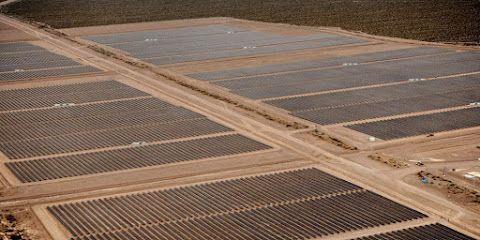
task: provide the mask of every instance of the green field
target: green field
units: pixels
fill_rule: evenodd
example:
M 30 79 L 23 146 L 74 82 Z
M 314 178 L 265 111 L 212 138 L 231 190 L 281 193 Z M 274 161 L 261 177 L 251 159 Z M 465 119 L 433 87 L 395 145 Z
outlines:
M 333 26 L 351 30 L 356 30 L 372 34 L 422 40 L 445 42 L 480 42 L 480 0 L 474 0 L 202 0 L 84 0 L 80 1 L 64 0 L 23 0 L 2 8 L 3 12 L 48 24 L 56 28 L 61 28 L 165 20 L 225 16 L 253 20 L 315 26 Z

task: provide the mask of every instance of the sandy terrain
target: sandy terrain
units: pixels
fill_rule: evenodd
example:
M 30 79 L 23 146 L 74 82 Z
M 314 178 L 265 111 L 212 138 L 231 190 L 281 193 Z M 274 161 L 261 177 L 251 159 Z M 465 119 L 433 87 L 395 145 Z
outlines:
M 35 37 L 32 36 L 14 28 L 9 25 L 0 22 L 0 43 L 11 42 L 22 41 L 26 41 L 35 40 Z

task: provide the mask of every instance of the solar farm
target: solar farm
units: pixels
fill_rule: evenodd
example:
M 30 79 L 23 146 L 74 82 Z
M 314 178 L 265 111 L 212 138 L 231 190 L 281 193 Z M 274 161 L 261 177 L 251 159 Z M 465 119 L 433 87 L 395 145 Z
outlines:
M 476 72 L 480 71 L 480 52 L 456 52 L 428 47 L 407 48 L 408 49 L 307 61 L 258 67 L 188 74 L 188 76 L 220 86 L 235 94 L 287 110 L 292 115 L 319 125 L 331 125 L 432 110 L 454 108 L 480 102 L 480 75 Z M 432 132 L 445 131 L 478 126 L 479 109 L 474 107 L 472 118 L 473 125 L 461 121 L 446 128 L 432 129 Z M 399 137 L 405 137 L 426 134 L 422 129 Z M 439 119 L 439 124 L 450 122 L 450 118 Z M 372 135 L 383 140 L 384 135 Z M 390 135 L 385 140 L 394 138 Z
M 224 239 L 244 239 L 249 236 L 261 236 L 267 239 L 279 237 L 288 238 L 296 237 L 309 238 L 328 235 L 378 225 L 410 220 L 425 217 L 425 215 L 397 204 L 354 185 L 314 169 L 302 170 L 233 180 L 159 191 L 117 197 L 106 199 L 95 199 L 84 202 L 53 206 L 48 208 L 74 236 L 94 235 L 94 239 L 101 236 L 113 236 L 120 233 L 107 233 L 129 227 L 134 228 L 119 232 L 124 236 L 130 233 L 136 238 L 143 235 L 142 240 L 150 232 L 160 239 L 172 238 L 177 239 L 191 238 L 210 239 L 217 237 Z M 102 216 L 107 218 L 101 219 L 100 211 L 88 214 L 71 210 L 83 205 L 87 209 L 112 209 Z M 340 205 L 353 210 L 343 212 L 331 211 Z M 361 218 L 361 212 L 371 210 L 371 216 Z M 336 227 L 326 224 L 336 218 Z M 167 199 L 166 204 L 160 204 L 157 199 Z M 297 219 L 296 223 L 285 221 L 286 218 Z M 181 195 L 182 202 L 174 201 Z M 260 220 L 265 226 L 256 226 Z M 136 221 L 123 221 L 130 217 Z M 99 219 L 107 225 L 99 225 Z M 133 212 L 132 216 L 128 216 L 126 212 Z M 200 232 L 201 236 L 191 235 Z M 236 196 L 243 196 L 240 200 Z M 220 221 L 224 226 L 219 226 Z M 225 229 L 231 229 L 228 233 Z M 216 201 L 212 202 L 213 197 Z
M 169 30 L 151 31 L 135 33 L 89 36 L 84 39 L 86 39 L 125 51 L 131 56 L 155 64 L 167 64 L 233 57 L 304 49 L 324 47 L 364 42 L 366 40 L 345 37 L 328 34 L 321 34 L 297 37 L 287 37 L 279 35 L 262 33 L 245 29 L 231 27 L 219 25 L 220 26 L 212 26 L 185 28 Z M 204 42 L 208 42 L 210 46 L 205 46 Z
M 480 102 L 479 87 L 480 75 L 474 73 L 480 72 L 480 53 L 423 46 L 392 50 L 267 65 L 190 73 L 186 72 L 186 76 L 218 86 L 231 93 L 286 110 L 293 116 L 321 125 L 343 124 L 347 123 L 427 111 L 456 108 Z M 268 34 L 243 28 L 220 25 L 205 26 L 140 32 L 85 36 L 84 39 L 124 51 L 129 56 L 157 65 L 185 63 L 219 59 L 306 49 L 336 47 L 344 45 L 367 43 L 369 40 L 333 34 L 318 34 L 290 37 Z M 445 131 L 473 127 L 469 124 L 459 123 L 447 128 L 440 128 L 436 131 Z M 400 138 L 425 134 L 425 129 L 405 135 L 399 135 Z M 385 135 L 376 135 L 380 140 Z M 473 128 L 480 124 L 476 120 Z M 445 117 L 444 122 L 451 120 Z
M 379 164 L 365 161 L 367 155 L 375 151 L 427 156 L 464 153 L 463 169 L 472 166 L 476 151 L 464 151 L 480 140 L 480 51 L 439 45 L 397 42 L 320 28 L 280 25 L 221 18 L 62 29 L 63 35 L 54 35 L 24 24 L 0 18 L 19 30 L 38 34 L 0 43 L 0 184 L 5 189 L 0 192 L 0 208 L 26 211 L 31 215 L 28 226 L 38 233 L 37 239 L 105 240 L 113 239 L 385 239 L 478 239 L 478 212 L 444 199 L 432 201 L 439 193 L 409 183 L 405 178 L 416 169 L 393 170 Z M 352 150 L 311 136 L 320 131 L 356 148 Z M 71 36 L 71 41 L 63 41 L 64 36 Z
M 6 104 L 2 117 L 0 150 L 10 161 L 4 164 L 21 182 L 35 182 L 103 173 L 209 158 L 225 156 L 272 149 L 272 147 L 241 135 L 225 125 L 217 123 L 198 113 L 153 97 L 149 94 L 114 80 L 99 81 L 6 90 L 0 92 L 1 99 L 8 99 L 12 104 Z

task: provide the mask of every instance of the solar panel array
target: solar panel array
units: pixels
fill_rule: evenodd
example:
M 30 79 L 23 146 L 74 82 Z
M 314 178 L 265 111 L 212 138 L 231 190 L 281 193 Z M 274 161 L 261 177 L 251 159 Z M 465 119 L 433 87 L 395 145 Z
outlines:
M 156 166 L 168 164 L 217 157 L 221 157 L 245 153 L 270 149 L 271 147 L 238 134 L 228 135 L 167 143 L 153 144 L 145 146 L 140 146 L 115 150 L 106 150 L 98 152 L 64 156 L 22 161 L 9 162 L 5 164 L 21 182 L 35 182 L 79 176 L 132 169 Z M 193 123 L 192 127 L 204 127 Z
M 447 131 L 466 128 L 476 127 L 480 126 L 480 107 L 473 107 L 464 109 L 416 116 L 397 118 L 395 119 L 349 125 L 345 127 L 385 140 L 415 136 L 437 132 Z
M 11 159 L 16 159 L 42 156 L 105 148 L 109 147 L 128 146 L 135 142 L 155 142 L 200 136 L 204 135 L 230 132 L 233 130 L 206 119 L 198 119 L 194 120 L 181 120 L 178 122 L 136 126 L 117 129 L 112 129 L 75 133 L 50 137 L 39 138 L 20 141 L 0 142 L 0 149 L 5 155 Z
M 315 40 L 334 37 L 334 35 L 326 34 L 321 34 L 287 38 L 283 38 L 279 35 L 256 32 L 246 31 L 233 34 L 209 35 L 178 39 L 172 39 L 150 42 L 140 42 L 116 44 L 111 46 L 122 50 L 131 53 L 132 56 L 139 58 L 144 58 L 195 53 L 211 51 L 218 51 L 234 49 L 242 49 L 246 46 L 253 46 L 258 47 L 275 44 L 282 44 L 295 42 Z M 205 42 L 209 42 L 206 47 Z
M 326 125 L 331 124 L 383 117 L 438 109 L 454 107 L 467 105 L 472 102 L 480 102 L 480 87 L 463 90 L 459 90 L 448 92 L 412 97 L 406 95 L 406 97 L 392 100 L 381 101 L 329 108 L 293 112 L 292 115 L 317 123 Z
M 50 212 L 72 235 L 76 239 L 299 239 L 312 238 L 422 218 L 426 215 L 316 169 L 304 169 L 280 173 L 242 178 L 177 188 L 61 204 L 47 207 Z
M 0 50 L 2 50 L 0 54 L 0 80 L 6 80 L 25 79 L 67 75 L 74 74 L 78 74 L 100 72 L 100 70 L 91 66 L 85 66 L 67 57 L 49 51 L 45 49 L 27 42 L 18 42 L 14 43 L 8 43 L 0 44 Z
M 463 78 L 431 81 L 427 83 L 417 83 L 417 81 L 480 71 L 480 53 L 472 52 L 457 52 L 445 49 L 424 46 L 401 49 L 277 64 L 217 71 L 190 73 L 188 76 L 224 87 L 233 93 L 248 98 L 261 100 L 272 105 L 286 109 L 293 115 L 320 124 L 334 124 L 458 106 L 477 101 L 478 75 L 468 78 Z M 133 56 L 154 64 L 165 64 L 196 61 L 313 48 L 365 42 L 366 40 L 330 34 L 322 34 L 293 37 L 289 37 L 218 25 L 209 26 L 93 36 L 87 38 L 125 51 Z M 348 90 L 340 93 L 324 93 L 339 90 Z M 401 84 L 389 86 L 375 86 L 394 83 Z M 359 87 L 367 89 L 347 91 Z M 297 95 L 318 94 L 313 96 L 299 96 Z M 409 92 L 409 97 L 405 96 L 404 92 Z
M 74 94 L 102 90 L 121 88 L 131 88 L 126 85 L 114 80 L 108 80 L 104 81 L 90 82 L 83 83 L 67 84 L 48 86 L 42 87 L 28 88 L 24 88 L 5 90 L 0 91 L 0 96 L 3 100 L 8 98 L 11 99 L 16 99 L 34 97 L 38 97 L 46 95 L 57 96 L 55 95 Z
M 39 78 L 57 76 L 90 73 L 99 72 L 100 70 L 94 67 L 90 66 L 83 66 L 81 65 L 77 67 L 60 68 L 41 70 L 36 70 L 21 72 L 6 72 L 0 73 L 0 80 L 13 80 L 24 79 Z
M 228 32 L 240 32 L 245 31 L 244 29 L 220 25 L 209 25 L 211 26 L 193 27 L 180 28 L 170 29 L 165 29 L 153 31 L 134 32 L 126 33 L 121 33 L 98 35 L 85 36 L 84 38 L 93 41 L 104 44 L 111 44 L 129 42 L 144 41 L 147 39 L 157 39 L 180 38 L 191 37 L 196 36 L 224 34 Z
M 416 227 L 389 232 L 387 233 L 377 234 L 370 236 L 353 239 L 351 240 L 399 240 L 410 239 L 433 240 L 441 239 L 444 240 L 474 240 L 474 238 L 465 235 L 441 224 L 438 223 Z
M 211 157 L 215 157 L 262 150 L 272 148 L 261 143 L 237 134 L 231 129 L 208 119 L 203 115 L 181 107 L 157 99 L 146 93 L 116 81 L 102 81 L 0 91 L 2 106 L 0 114 L 0 151 L 9 158 L 16 161 L 6 163 L 7 167 L 23 182 L 32 182 L 104 172 L 108 172 Z M 104 151 L 73 155 L 57 158 L 53 155 L 78 152 L 87 150 Z M 113 147 L 122 147 L 121 150 L 104 150 Z M 195 138 L 200 138 L 184 142 L 183 138 Z M 213 134 L 224 136 L 208 137 Z
M 274 106 L 285 109 L 292 112 L 306 110 L 328 108 L 378 101 L 383 101 L 393 99 L 398 99 L 406 97 L 413 97 L 438 93 L 461 89 L 475 88 L 480 86 L 480 73 L 473 75 L 439 79 L 431 81 L 419 81 L 406 84 L 389 85 L 371 88 L 358 89 L 354 90 L 328 93 L 313 95 L 294 97 L 265 101 L 267 103 Z
M 366 42 L 366 40 L 346 37 L 339 37 L 337 38 L 320 40 L 314 41 L 315 40 L 307 41 L 295 42 L 280 44 L 271 44 L 253 48 L 243 48 L 232 50 L 193 54 L 174 56 L 170 56 L 158 58 L 154 58 L 142 59 L 145 61 L 154 64 L 169 64 L 185 62 L 192 62 L 196 61 L 218 59 L 223 58 L 244 56 L 260 54 L 264 54 L 288 51 L 318 48 L 342 45 Z
M 126 52 L 132 56 L 154 64 L 166 64 L 233 57 L 304 49 L 324 47 L 356 43 L 366 42 L 366 40 L 330 34 L 320 34 L 291 37 L 269 33 L 264 33 L 250 30 L 218 25 L 208 26 L 149 31 L 130 33 L 125 33 L 91 36 L 85 37 L 86 39 L 111 46 L 111 47 L 120 49 Z
M 0 112 L 0 125 L 4 126 L 24 124 L 29 124 L 41 122 L 57 121 L 59 120 L 80 118 L 105 115 L 130 111 L 141 111 L 159 109 L 166 109 L 174 107 L 174 106 L 158 99 L 149 97 L 145 98 L 121 99 L 117 101 L 109 102 L 100 105 L 92 104 L 78 105 L 74 111 L 68 108 L 53 108 L 41 109 L 34 111 L 8 112 Z
M 111 80 L 109 81 L 105 81 L 71 84 L 44 87 L 16 89 L 0 91 L 0 100 L 3 102 L 0 105 L 0 111 L 40 108 L 51 107 L 55 104 L 64 103 L 68 103 L 81 104 L 102 101 L 150 96 L 149 94 L 115 81 Z
M 230 128 L 215 122 L 200 114 L 153 97 L 149 94 L 116 81 L 92 82 L 0 91 L 0 149 L 10 160 L 3 164 L 23 183 L 29 183 L 105 173 L 268 150 L 272 147 L 239 134 Z M 74 239 L 302 239 L 319 237 L 425 218 L 424 214 L 314 168 L 249 177 L 156 191 L 79 201 L 47 206 L 48 210 L 68 231 Z M 405 80 L 407 76 L 424 77 L 479 71 L 480 54 L 468 53 L 446 54 L 452 51 L 421 47 L 410 49 L 300 62 L 295 65 L 287 64 L 194 74 L 189 75 L 206 81 L 236 77 L 249 77 L 215 83 L 241 95 L 262 99 L 310 92 L 305 89 L 319 91 Z M 360 43 L 366 40 L 327 34 L 289 37 L 224 26 L 212 26 L 92 36 L 87 39 L 112 46 L 150 63 L 163 64 L 204 60 Z M 326 102 L 317 103 L 324 95 L 293 99 L 272 100 L 271 104 L 287 107 L 294 115 L 319 123 L 326 124 L 455 106 L 480 101 L 478 78 L 462 77 L 438 81 L 402 84 L 403 91 L 391 87 L 357 90 L 358 98 L 337 94 L 334 109 Z M 0 80 L 12 80 L 97 72 L 101 71 L 26 42 L 0 44 Z M 441 131 L 479 125 L 480 107 L 455 111 L 461 119 L 449 112 L 408 119 L 393 123 L 398 129 L 386 129 L 382 124 L 347 126 L 354 129 L 393 138 L 419 132 Z M 400 239 L 411 238 L 434 239 L 473 239 L 439 224 L 434 224 L 366 237 L 358 239 Z M 346 62 L 370 62 L 438 53 L 442 55 L 331 70 L 306 70 L 313 68 L 339 66 Z M 303 72 L 253 77 L 248 76 L 298 70 Z M 406 98 L 399 93 L 409 90 L 418 95 Z M 430 94 L 422 96 L 421 86 Z M 371 96 L 376 91 L 385 97 Z M 298 102 L 309 102 L 299 108 Z M 421 123 L 407 130 L 414 122 Z M 300 82 L 303 88 L 295 88 Z
M 1 142 L 19 141 L 50 137 L 85 132 L 89 133 L 98 130 L 105 130 L 147 125 L 186 121 L 192 119 L 206 118 L 202 115 L 180 107 L 173 107 L 175 108 L 147 110 L 136 112 L 128 112 L 98 116 L 60 120 L 19 125 L 0 127 L 0 131 L 4 134 L 0 138 Z M 76 108 L 74 106 L 69 108 Z
M 480 58 L 480 53 L 470 53 L 461 53 L 445 54 L 438 56 L 422 56 L 412 59 L 402 59 L 385 62 L 380 62 L 356 66 L 343 66 L 334 68 L 306 70 L 297 72 L 274 74 L 276 75 L 259 76 L 244 78 L 239 78 L 228 80 L 216 81 L 215 84 L 234 90 L 263 87 L 267 86 L 284 85 L 331 79 L 336 78 L 367 74 L 374 74 L 379 75 L 387 73 L 391 74 L 394 73 L 403 74 L 411 72 L 418 72 L 418 75 L 427 74 L 422 72 L 425 67 L 431 68 L 444 66 L 448 64 L 456 63 L 459 57 L 464 57 L 467 59 L 461 62 L 465 65 L 479 66 L 475 64 Z M 421 69 L 419 65 L 421 63 Z
M 339 124 L 362 120 L 462 106 L 480 101 L 479 89 L 480 74 L 471 74 L 480 71 L 480 53 L 472 52 L 455 52 L 450 50 L 428 47 L 411 48 L 354 55 L 253 67 L 216 71 L 192 73 L 187 75 L 223 87 L 236 94 L 247 98 L 260 100 L 266 103 L 289 111 L 291 115 L 322 125 Z M 467 73 L 468 76 L 455 77 L 455 75 Z M 444 76 L 448 77 L 436 79 Z
M 78 65 L 78 63 L 72 60 L 68 59 L 69 60 L 64 60 L 51 62 L 49 61 L 45 62 L 41 62 L 23 63 L 12 65 L 4 65 L 0 66 L 0 72 L 3 72 L 14 71 L 17 69 L 29 70 L 31 69 L 52 68 L 63 68 Z M 30 74 L 29 78 L 34 78 L 34 73 Z M 19 78 L 25 75 L 18 75 L 20 76 L 16 78 Z M 3 76 L 7 76 L 9 75 L 5 75 Z
M 296 71 L 314 68 L 338 66 L 343 66 L 344 63 L 361 63 L 378 61 L 417 56 L 432 54 L 451 52 L 450 50 L 428 47 L 415 47 L 417 48 L 412 48 L 389 51 L 386 51 L 345 56 L 331 58 L 285 63 L 269 65 L 253 67 L 223 70 L 219 71 L 204 72 L 187 74 L 187 76 L 200 80 L 212 80 L 232 78 L 245 77 L 249 76 L 274 73 L 290 71 Z
M 30 44 L 31 43 L 25 42 L 16 42 L 14 43 L 0 43 L 0 55 L 2 55 L 6 53 L 19 52 L 25 52 L 29 51 L 31 52 L 36 51 L 40 51 L 44 50 L 44 49 L 38 46 Z
M 48 51 L 44 49 L 43 51 L 29 52 L 17 52 L 1 54 L 0 57 L 0 62 L 4 65 L 3 67 L 10 65 L 20 65 L 25 63 L 29 63 L 55 61 L 69 60 L 69 58 L 65 56 L 59 55 Z
M 250 98 L 257 99 L 261 99 L 294 95 L 365 86 L 387 83 L 400 82 L 405 82 L 412 78 L 431 78 L 446 75 L 452 75 L 460 73 L 480 71 L 480 53 L 456 53 L 454 54 L 445 54 L 435 58 L 431 57 L 420 57 L 415 61 L 411 59 L 369 64 L 359 66 L 324 69 L 309 70 L 290 73 L 282 73 L 274 75 L 249 77 L 222 81 L 216 81 L 214 84 L 230 89 L 233 93 Z M 478 59 L 455 63 L 458 55 L 476 56 Z M 425 62 L 423 65 L 418 62 Z

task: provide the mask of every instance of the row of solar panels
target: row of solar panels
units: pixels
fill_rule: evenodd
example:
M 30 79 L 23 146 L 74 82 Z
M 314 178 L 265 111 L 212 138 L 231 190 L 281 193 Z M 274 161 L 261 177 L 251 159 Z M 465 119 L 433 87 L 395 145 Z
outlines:
M 200 159 L 264 150 L 271 147 L 234 133 L 232 129 L 210 120 L 200 114 L 155 98 L 146 93 L 116 81 L 99 81 L 43 87 L 0 91 L 0 99 L 5 100 L 4 110 L 18 110 L 0 112 L 0 149 L 9 159 L 39 158 L 52 155 L 121 146 L 122 149 L 80 154 L 57 158 L 53 157 L 32 160 L 9 162 L 5 165 L 23 182 L 32 182 L 108 172 Z M 201 137 L 187 141 L 181 141 L 183 138 Z M 173 143 L 157 144 L 161 141 L 173 141 Z M 226 136 L 208 137 L 213 134 Z M 203 146 L 199 150 L 196 146 Z
M 257 239 L 277 239 L 310 238 L 330 235 L 343 232 L 384 225 L 426 217 L 424 214 L 397 203 L 316 169 L 305 169 L 260 176 L 256 176 L 172 189 L 90 200 L 50 206 L 49 210 L 74 236 L 99 239 L 106 235 L 112 237 L 122 235 L 123 229 L 144 231 L 146 226 L 164 228 L 168 231 L 157 232 L 161 239 L 238 239 L 252 238 Z M 177 225 L 181 221 L 186 225 Z
M 83 37 L 86 39 L 120 49 L 128 53 L 132 56 L 154 64 L 166 64 L 233 57 L 280 52 L 313 48 L 325 47 L 356 43 L 366 42 L 366 40 L 325 33 L 292 37 L 270 33 L 266 33 L 231 27 L 218 25 L 208 26 L 148 31 L 129 33 L 122 33 L 91 36 Z
M 15 42 L 13 43 L 6 43 L 0 44 L 0 80 L 6 80 L 27 79 L 48 77 L 101 72 L 100 69 L 90 66 L 86 66 L 67 57 L 49 51 L 41 47 L 25 42 Z

